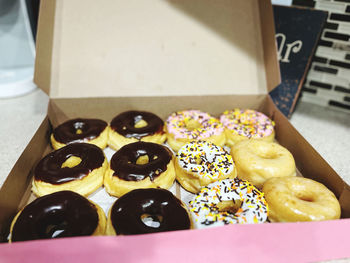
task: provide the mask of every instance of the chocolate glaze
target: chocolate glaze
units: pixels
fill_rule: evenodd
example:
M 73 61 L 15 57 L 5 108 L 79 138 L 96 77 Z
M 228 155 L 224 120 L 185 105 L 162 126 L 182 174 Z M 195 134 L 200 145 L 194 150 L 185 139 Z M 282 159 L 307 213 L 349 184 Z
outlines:
M 124 195 L 114 203 L 111 209 L 111 219 L 113 227 L 118 235 L 128 235 L 137 234 L 152 233 L 177 230 L 190 229 L 191 223 L 188 213 L 179 200 L 169 191 L 162 189 L 136 189 Z M 157 228 L 151 227 L 144 224 L 141 219 L 141 215 L 148 215 L 153 218 L 161 218 L 159 227 Z
M 139 140 L 143 137 L 159 133 L 163 134 L 164 133 L 163 129 L 164 123 L 159 117 L 152 113 L 140 111 L 128 111 L 122 113 L 118 115 L 112 120 L 110 125 L 111 129 L 115 131 L 121 135 L 127 138 L 135 138 Z M 135 128 L 135 124 L 141 120 L 147 121 L 147 126 L 140 128 Z
M 34 179 L 52 184 L 61 184 L 75 180 L 81 179 L 89 174 L 93 170 L 97 168 L 101 167 L 105 159 L 103 151 L 98 147 L 94 145 L 86 143 L 73 143 L 52 152 L 47 155 L 39 162 L 34 171 Z M 71 168 L 67 167 L 61 168 L 62 164 L 69 158 L 75 156 L 80 158 L 83 160 L 76 166 Z
M 69 191 L 62 191 L 40 197 L 25 207 L 20 214 L 15 223 L 12 232 L 12 241 L 25 241 L 29 240 L 54 238 L 92 235 L 98 225 L 98 215 L 96 206 L 79 194 Z
M 124 146 L 118 151 L 113 155 L 110 163 L 110 167 L 114 172 L 113 176 L 117 176 L 121 179 L 128 181 L 139 181 L 143 180 L 148 177 L 149 177 L 151 181 L 165 171 L 166 171 L 168 163 L 172 160 L 172 154 L 170 150 L 164 146 L 158 144 L 146 142 L 135 142 Z M 149 162 L 145 164 L 136 164 L 137 158 L 148 154 Z
M 108 124 L 105 121 L 97 119 L 85 119 L 77 118 L 63 123 L 53 130 L 53 134 L 56 141 L 62 143 L 66 144 L 75 142 L 79 142 L 88 141 L 96 138 L 104 131 Z M 76 134 L 79 129 L 83 133 Z

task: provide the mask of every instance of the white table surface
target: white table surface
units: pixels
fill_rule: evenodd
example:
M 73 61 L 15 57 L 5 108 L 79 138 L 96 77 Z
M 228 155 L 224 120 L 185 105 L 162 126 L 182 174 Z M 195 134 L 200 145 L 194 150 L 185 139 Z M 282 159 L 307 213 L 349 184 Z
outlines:
M 310 143 L 348 184 L 350 184 L 350 114 L 336 111 L 323 107 L 303 102 L 300 102 L 290 121 L 296 128 Z M 26 95 L 20 97 L 7 99 L 0 99 L 0 186 L 2 185 L 17 160 L 36 131 L 42 121 L 46 115 L 48 101 L 48 97 L 41 90 L 38 89 Z M 338 260 L 335 262 L 350 262 L 349 258 L 342 260 Z

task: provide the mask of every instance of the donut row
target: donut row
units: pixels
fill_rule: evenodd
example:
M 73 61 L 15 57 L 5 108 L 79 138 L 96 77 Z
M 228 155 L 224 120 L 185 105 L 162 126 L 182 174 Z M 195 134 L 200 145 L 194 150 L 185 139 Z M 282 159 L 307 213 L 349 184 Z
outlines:
M 101 207 L 84 197 L 72 191 L 61 191 L 40 197 L 28 205 L 16 215 L 12 222 L 10 232 L 9 242 L 65 237 L 100 235 L 125 235 L 151 233 L 167 231 L 188 229 L 192 228 L 192 223 L 190 215 L 184 204 L 169 191 L 162 189 L 138 189 L 130 192 L 117 200 L 109 210 L 108 220 Z
M 113 149 L 118 150 L 123 146 L 130 143 L 140 141 L 151 142 L 161 144 L 167 140 L 168 145 L 176 152 L 184 145 L 193 140 L 203 140 L 212 142 L 220 147 L 226 144 L 231 147 L 236 143 L 240 141 L 249 138 L 262 139 L 268 141 L 273 141 L 274 137 L 274 122 L 262 113 L 252 110 L 247 110 L 235 109 L 223 112 L 220 116 L 220 120 L 205 112 L 197 110 L 190 110 L 174 112 L 167 119 L 165 123 L 157 116 L 153 113 L 141 111 L 127 111 L 120 114 L 113 118 L 109 126 L 105 121 L 94 119 L 81 119 L 81 118 L 70 120 L 62 124 L 55 128 L 51 136 L 51 143 L 54 149 L 58 149 L 68 144 L 78 142 L 84 142 L 94 144 L 104 149 L 107 145 Z

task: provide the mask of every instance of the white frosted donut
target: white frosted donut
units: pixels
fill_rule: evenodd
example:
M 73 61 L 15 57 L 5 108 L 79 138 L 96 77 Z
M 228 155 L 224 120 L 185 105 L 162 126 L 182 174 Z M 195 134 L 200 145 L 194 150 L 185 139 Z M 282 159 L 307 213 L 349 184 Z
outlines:
M 253 138 L 254 139 L 261 139 L 267 141 L 273 141 L 275 132 L 274 131 L 274 123 L 272 120 L 262 113 L 251 109 L 244 110 L 236 108 L 232 110 L 228 110 L 222 113 L 220 117 L 220 122 L 224 125 L 225 129 L 226 139 L 226 143 L 231 147 L 239 141 Z
M 195 222 L 196 228 L 202 228 L 214 226 L 220 226 L 228 224 L 245 224 L 262 223 L 267 220 L 268 212 L 268 207 L 264 198 L 264 194 L 248 182 L 236 178 L 234 179 L 227 179 L 215 182 L 203 188 L 193 201 L 190 202 L 190 208 Z
M 174 151 L 178 151 L 182 146 L 189 142 L 193 140 L 203 140 L 212 142 L 219 146 L 223 146 L 226 140 L 224 132 L 224 128 L 220 121 L 209 114 L 198 110 L 187 110 L 183 111 L 179 111 L 174 113 L 169 116 L 166 122 L 166 127 L 168 144 Z
M 192 141 L 181 148 L 178 152 L 175 164 L 176 178 L 185 189 L 193 193 L 198 193 L 201 188 L 215 181 L 230 178 L 234 178 L 237 174 L 234 162 L 232 156 L 229 154 L 222 148 L 210 142 L 204 141 Z

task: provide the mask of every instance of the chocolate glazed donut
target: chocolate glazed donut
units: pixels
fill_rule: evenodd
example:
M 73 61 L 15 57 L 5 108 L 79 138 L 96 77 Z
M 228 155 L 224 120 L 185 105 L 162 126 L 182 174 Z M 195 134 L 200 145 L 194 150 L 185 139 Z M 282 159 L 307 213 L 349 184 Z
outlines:
M 34 179 L 32 185 L 32 191 L 38 196 L 40 196 L 63 190 L 70 190 L 85 196 L 89 195 L 97 189 L 102 186 L 104 175 L 108 165 L 108 163 L 102 150 L 98 147 L 92 144 L 82 143 L 73 143 L 50 153 L 43 158 L 37 165 L 34 170 Z
M 110 130 L 108 142 L 108 145 L 115 150 L 118 150 L 125 145 L 128 144 L 139 141 L 151 142 L 160 144 L 164 143 L 167 137 L 164 128 L 164 123 L 159 117 L 152 113 L 140 111 L 128 111 L 120 114 L 113 119 L 110 124 Z
M 99 217 L 96 206 L 80 195 L 70 191 L 62 191 L 41 197 L 37 199 L 25 207 L 17 216 L 14 220 L 11 226 L 11 241 L 23 241 L 41 239 L 57 238 L 62 237 L 83 236 L 92 235 L 97 228 L 99 221 Z
M 191 229 L 191 221 L 188 213 L 182 202 L 178 199 L 169 191 L 162 189 L 136 189 L 124 195 L 115 202 L 110 211 L 107 229 L 107 234 L 113 234 L 113 230 L 109 229 L 112 227 L 117 235 L 126 235 L 150 233 L 178 230 Z M 154 222 L 158 222 L 157 226 L 148 225 L 143 222 L 143 218 L 152 218 Z
M 152 182 L 156 176 L 158 176 L 166 170 L 168 164 L 172 158 L 172 154 L 169 149 L 161 145 L 152 143 L 140 142 L 129 144 L 123 147 L 117 152 L 113 156 L 110 163 L 111 168 L 114 172 L 113 175 L 118 177 L 123 180 L 130 181 L 138 181 L 143 180 L 148 176 Z M 149 162 L 145 164 L 136 164 L 138 158 L 147 155 Z
M 111 129 L 115 131 L 121 135 L 127 138 L 135 138 L 139 140 L 143 137 L 155 134 L 156 133 L 164 133 L 163 129 L 164 123 L 159 117 L 154 114 L 149 112 L 139 111 L 128 111 L 122 113 L 118 115 L 112 120 L 110 125 Z M 136 124 L 142 120 L 148 124 L 143 127 L 135 127 Z
M 82 142 L 91 143 L 96 145 L 103 149 L 106 147 L 108 138 L 108 125 L 105 121 L 97 119 L 87 119 L 77 118 L 65 122 L 54 129 L 51 138 L 52 145 L 54 149 L 58 149 L 66 145 L 71 143 Z
M 106 173 L 104 184 L 108 193 L 115 196 L 120 196 L 132 190 L 140 188 L 169 188 L 173 183 L 175 179 L 175 170 L 173 162 L 173 153 L 166 147 L 158 144 L 146 142 L 135 142 L 124 146 L 112 156 L 109 169 Z M 145 160 L 140 162 L 140 159 Z
M 52 184 L 61 184 L 75 180 L 80 179 L 86 176 L 92 171 L 97 168 L 101 167 L 105 159 L 104 155 L 101 149 L 94 145 L 89 144 L 85 143 L 74 143 L 76 144 L 71 144 L 50 153 L 41 160 L 36 167 L 34 171 L 34 179 Z M 73 156 L 78 157 L 82 160 L 77 166 L 69 168 L 67 167 L 61 168 L 62 164 L 69 158 Z

